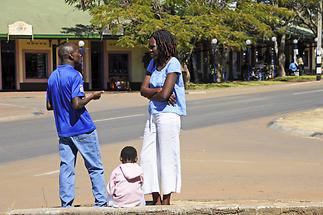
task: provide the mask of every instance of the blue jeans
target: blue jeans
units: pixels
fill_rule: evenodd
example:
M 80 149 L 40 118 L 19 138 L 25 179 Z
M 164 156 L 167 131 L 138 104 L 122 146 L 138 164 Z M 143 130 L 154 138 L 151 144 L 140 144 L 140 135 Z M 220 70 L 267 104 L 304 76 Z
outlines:
M 77 152 L 80 152 L 84 160 L 85 165 L 87 169 L 91 180 L 92 186 L 92 192 L 94 196 L 95 200 L 95 206 L 99 207 L 106 206 L 107 202 L 107 198 L 106 187 L 104 177 L 104 170 L 103 165 L 101 159 L 98 136 L 96 130 L 92 132 L 71 137 L 59 137 L 59 152 L 61 161 L 60 163 L 59 186 L 59 191 L 61 203 L 62 207 L 71 207 L 74 200 L 75 194 L 74 186 L 75 180 L 75 167 L 77 155 Z

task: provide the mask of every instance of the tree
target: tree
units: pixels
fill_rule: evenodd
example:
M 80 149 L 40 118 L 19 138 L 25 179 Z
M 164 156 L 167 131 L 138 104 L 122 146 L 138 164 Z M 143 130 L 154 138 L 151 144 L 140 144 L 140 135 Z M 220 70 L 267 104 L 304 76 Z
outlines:
M 239 17 L 245 17 L 239 25 L 242 25 L 242 31 L 247 32 L 250 36 L 253 35 L 253 43 L 261 43 L 270 41 L 272 36 L 277 36 L 280 42 L 279 50 L 278 54 L 279 70 L 279 76 L 285 76 L 285 72 L 284 68 L 285 62 L 285 56 L 284 52 L 285 48 L 285 42 L 287 27 L 288 25 L 295 16 L 293 12 L 286 8 L 282 7 L 278 7 L 278 5 L 273 4 L 274 0 L 268 3 L 255 3 L 251 1 L 241 1 L 238 5 Z M 258 23 L 254 25 L 258 27 L 258 32 L 254 32 L 250 25 L 244 25 L 242 24 L 248 24 L 248 20 L 252 23 Z
M 291 10 L 295 13 L 295 15 L 294 19 L 290 20 L 290 24 L 293 24 L 308 28 L 313 31 L 315 36 L 317 33 L 317 15 L 319 12 L 319 2 L 322 0 L 279 0 L 278 2 L 278 6 L 287 8 Z
M 179 57 L 182 62 L 187 62 L 191 55 L 194 48 L 200 43 L 209 44 L 212 38 L 217 38 L 221 47 L 239 50 L 245 47 L 245 43 L 246 39 L 251 39 L 256 42 L 270 37 L 277 31 L 277 26 L 282 26 L 283 21 L 289 17 L 290 12 L 283 8 L 279 8 L 271 5 L 259 4 L 250 0 L 241 0 L 235 8 L 230 7 L 230 3 L 235 1 L 223 0 L 81 0 L 64 0 L 67 2 L 83 9 L 89 9 L 92 16 L 92 24 L 100 29 L 108 27 L 109 31 L 112 35 L 117 35 L 122 32 L 123 36 L 118 38 L 117 45 L 125 47 L 130 47 L 145 46 L 150 35 L 157 29 L 165 28 L 172 32 L 176 36 L 178 45 Z
M 311 30 L 313 33 L 313 38 L 307 38 L 310 39 L 314 39 L 314 38 L 317 33 L 317 18 L 319 13 L 320 15 L 319 6 L 319 2 L 322 0 L 280 0 L 276 2 L 278 6 L 287 8 L 292 11 L 293 11 L 294 15 L 293 19 L 290 19 L 288 23 L 290 27 L 291 26 L 297 26 L 304 27 Z M 284 45 L 286 36 L 283 35 L 281 44 Z M 285 56 L 280 57 L 283 63 L 285 63 L 286 62 L 282 60 L 285 59 Z M 281 47 L 280 50 L 283 51 L 285 47 Z M 283 69 L 283 66 L 279 66 L 282 67 Z
M 65 0 L 65 4 L 66 3 L 70 5 L 74 5 L 76 8 L 81 9 L 84 11 L 90 9 L 94 7 L 99 6 L 108 2 L 108 0 Z

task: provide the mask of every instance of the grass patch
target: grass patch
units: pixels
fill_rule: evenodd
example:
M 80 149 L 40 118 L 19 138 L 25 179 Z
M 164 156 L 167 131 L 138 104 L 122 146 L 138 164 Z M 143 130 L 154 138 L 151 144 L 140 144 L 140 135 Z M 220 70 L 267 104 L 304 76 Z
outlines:
M 316 76 L 314 75 L 306 75 L 304 76 L 294 76 L 276 77 L 278 78 L 262 81 L 234 81 L 230 82 L 212 83 L 197 84 L 193 83 L 188 83 L 187 88 L 187 90 L 200 90 L 215 89 L 224 88 L 235 87 L 262 86 L 279 84 L 291 82 L 295 83 L 296 82 L 301 82 L 312 81 L 316 80 Z
M 316 76 L 314 75 L 306 75 L 302 76 L 291 76 L 279 77 L 275 78 L 274 82 L 275 81 L 288 82 L 301 82 L 312 81 L 316 80 Z

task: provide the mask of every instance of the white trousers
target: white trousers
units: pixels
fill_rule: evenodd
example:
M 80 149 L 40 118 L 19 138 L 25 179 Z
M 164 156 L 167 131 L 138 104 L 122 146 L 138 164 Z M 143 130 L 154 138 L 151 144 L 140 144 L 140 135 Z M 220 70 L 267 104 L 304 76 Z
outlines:
M 180 116 L 174 113 L 159 113 L 150 115 L 146 123 L 144 134 L 144 138 L 141 152 L 140 161 L 141 167 L 143 168 L 144 176 L 143 190 L 145 194 L 156 192 L 160 193 L 162 195 L 169 194 L 173 192 L 179 193 L 181 189 L 181 175 L 180 152 L 180 143 L 179 138 L 181 122 Z

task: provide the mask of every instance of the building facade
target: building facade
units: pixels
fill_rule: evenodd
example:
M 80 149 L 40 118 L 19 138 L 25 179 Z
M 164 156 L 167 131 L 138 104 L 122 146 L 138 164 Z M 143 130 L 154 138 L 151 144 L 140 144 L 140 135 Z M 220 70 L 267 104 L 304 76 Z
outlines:
M 1 9 L 0 30 L 0 90 L 45 90 L 47 87 L 47 80 L 51 72 L 56 68 L 59 63 L 57 52 L 58 46 L 65 41 L 80 43 L 78 42 L 83 41 L 85 45 L 81 47 L 83 55 L 83 73 L 86 89 L 124 90 L 139 89 L 141 83 L 145 74 L 144 64 L 142 60 L 147 50 L 143 48 L 123 48 L 116 46 L 116 39 L 108 36 L 103 36 L 91 29 L 90 24 L 90 17 L 88 12 L 78 10 L 69 5 L 65 4 L 64 0 L 44 0 L 40 1 L 34 0 L 23 1 L 17 0 L 3 0 Z

